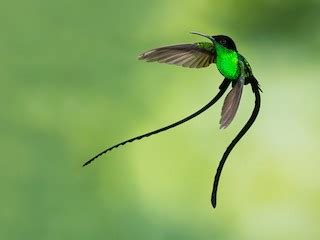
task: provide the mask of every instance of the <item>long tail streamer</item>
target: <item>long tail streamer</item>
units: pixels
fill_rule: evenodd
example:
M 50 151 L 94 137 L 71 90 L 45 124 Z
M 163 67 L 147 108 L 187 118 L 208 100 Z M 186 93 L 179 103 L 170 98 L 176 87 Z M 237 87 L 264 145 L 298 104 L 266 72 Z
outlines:
M 219 88 L 220 90 L 216 96 L 206 105 L 196 112 L 190 115 L 179 121 L 159 129 L 150 132 L 124 141 L 104 150 L 83 164 L 83 166 L 85 166 L 89 164 L 102 155 L 120 146 L 133 141 L 142 139 L 143 138 L 160 133 L 175 127 L 188 121 L 194 118 L 202 113 L 208 109 L 216 103 L 223 95 L 227 89 L 230 84 L 230 80 L 225 78 Z
M 260 93 L 261 90 L 257 81 L 253 76 L 250 83 L 251 83 L 252 90 L 255 95 L 255 105 L 252 113 L 249 119 L 244 126 L 230 144 L 227 148 L 224 153 L 217 169 L 216 174 L 214 180 L 212 193 L 211 197 L 211 201 L 213 208 L 215 208 L 217 203 L 217 194 L 218 186 L 221 174 L 222 171 L 225 163 L 229 155 L 233 149 L 240 140 L 246 133 L 248 131 L 255 121 L 260 109 L 261 100 Z

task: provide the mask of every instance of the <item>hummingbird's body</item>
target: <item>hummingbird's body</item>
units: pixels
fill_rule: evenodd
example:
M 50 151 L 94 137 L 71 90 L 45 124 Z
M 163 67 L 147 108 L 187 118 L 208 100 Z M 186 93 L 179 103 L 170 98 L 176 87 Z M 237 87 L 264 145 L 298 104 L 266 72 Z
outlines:
M 84 166 L 90 163 L 97 158 L 107 152 L 124 144 L 168 130 L 190 120 L 210 108 L 225 92 L 231 83 L 232 87 L 231 91 L 227 94 L 221 111 L 220 128 L 224 128 L 228 127 L 234 118 L 238 109 L 244 85 L 251 84 L 252 90 L 255 96 L 255 106 L 251 116 L 245 125 L 227 148 L 220 162 L 215 176 L 211 200 L 213 208 L 216 206 L 216 197 L 220 176 L 224 165 L 229 154 L 237 143 L 253 124 L 258 114 L 260 107 L 260 89 L 259 84 L 253 75 L 250 65 L 246 60 L 237 50 L 235 43 L 230 37 L 222 35 L 211 36 L 193 32 L 191 33 L 203 36 L 211 40 L 211 42 L 200 42 L 192 44 L 182 44 L 163 47 L 153 49 L 144 53 L 139 56 L 139 60 L 145 60 L 149 62 L 155 62 L 171 64 L 192 68 L 199 68 L 208 67 L 210 64 L 215 63 L 219 71 L 225 78 L 220 87 L 220 92 L 206 105 L 198 111 L 183 119 L 167 126 L 139 136 L 127 140 L 108 148 L 95 156 L 85 163 Z
M 219 71 L 224 77 L 234 81 L 234 80 L 238 79 L 241 73 L 241 69 L 239 64 L 240 58 L 239 60 L 239 55 L 236 51 L 228 49 L 219 44 L 216 44 L 216 55 L 217 53 L 216 61 L 216 65 Z
M 213 45 L 212 43 L 204 42 L 203 42 L 196 43 L 197 46 L 211 52 L 216 52 L 216 60 L 214 61 L 216 64 L 217 68 L 222 75 L 227 78 L 231 80 L 235 80 L 238 79 L 241 74 L 240 62 L 242 62 L 245 67 L 245 71 L 243 74 L 248 76 L 252 75 L 252 72 L 248 62 L 246 60 L 242 55 L 237 52 L 238 51 L 228 49 L 224 47 L 220 44 Z

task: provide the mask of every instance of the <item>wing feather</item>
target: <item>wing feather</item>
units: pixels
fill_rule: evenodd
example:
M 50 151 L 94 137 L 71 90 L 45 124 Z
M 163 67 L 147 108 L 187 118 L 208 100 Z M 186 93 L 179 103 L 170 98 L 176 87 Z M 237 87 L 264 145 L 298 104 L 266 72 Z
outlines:
M 215 58 L 215 54 L 214 45 L 211 43 L 196 43 L 194 44 L 183 44 L 164 47 L 153 49 L 144 53 L 139 56 L 139 60 L 144 60 L 148 62 L 157 62 L 162 63 L 173 64 L 185 67 L 194 68 L 199 68 L 206 67 L 213 63 Z
M 220 128 L 224 128 L 228 127 L 234 118 L 238 109 L 240 102 L 242 94 L 243 86 L 243 84 L 239 79 L 232 89 L 228 94 L 225 99 L 222 109 L 221 114 L 220 124 Z

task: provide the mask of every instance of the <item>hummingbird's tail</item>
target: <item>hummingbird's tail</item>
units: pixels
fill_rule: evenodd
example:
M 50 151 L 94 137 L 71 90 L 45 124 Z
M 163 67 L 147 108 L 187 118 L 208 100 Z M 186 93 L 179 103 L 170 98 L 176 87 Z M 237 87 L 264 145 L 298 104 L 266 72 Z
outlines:
M 97 158 L 106 153 L 120 146 L 133 141 L 142 139 L 143 138 L 160 133 L 175 127 L 188 121 L 192 119 L 202 113 L 208 109 L 218 101 L 225 92 L 227 89 L 231 81 L 229 79 L 225 79 L 222 83 L 219 88 L 220 90 L 216 96 L 206 105 L 196 112 L 190 115 L 179 121 L 159 129 L 150 132 L 124 141 L 104 150 L 83 164 L 83 166 L 85 166 L 89 164 Z
M 232 141 L 225 151 L 217 169 L 216 174 L 214 180 L 213 188 L 211 197 L 211 201 L 213 208 L 215 208 L 217 203 L 217 194 L 218 186 L 221 174 L 222 171 L 225 163 L 229 155 L 232 150 L 240 140 L 246 133 L 248 131 L 255 121 L 260 109 L 261 99 L 260 95 L 260 91 L 262 92 L 259 85 L 258 81 L 252 76 L 250 80 L 250 85 L 251 83 L 252 90 L 255 95 L 255 105 L 252 113 L 249 119 L 244 126 L 237 135 Z

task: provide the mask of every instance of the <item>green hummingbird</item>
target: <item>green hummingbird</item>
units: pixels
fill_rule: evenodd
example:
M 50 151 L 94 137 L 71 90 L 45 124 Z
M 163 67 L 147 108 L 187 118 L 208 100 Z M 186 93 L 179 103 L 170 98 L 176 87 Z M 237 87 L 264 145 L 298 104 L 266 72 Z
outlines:
M 157 48 L 144 52 L 139 56 L 139 60 L 144 60 L 148 62 L 157 62 L 177 65 L 190 68 L 201 68 L 208 67 L 210 64 L 215 63 L 219 72 L 223 75 L 224 79 L 219 88 L 220 90 L 214 98 L 206 105 L 194 113 L 172 124 L 136 137 L 127 140 L 110 147 L 99 153 L 83 164 L 84 167 L 89 164 L 97 158 L 111 150 L 127 143 L 160 133 L 182 124 L 192 119 L 205 111 L 215 104 L 220 99 L 231 84 L 232 88 L 225 98 L 221 113 L 220 128 L 224 128 L 228 127 L 234 118 L 240 103 L 242 93 L 244 85 L 250 84 L 255 97 L 255 106 L 249 119 L 244 126 L 232 141 L 226 149 L 219 163 L 214 179 L 213 188 L 211 196 L 211 204 L 215 209 L 217 201 L 217 193 L 219 181 L 223 167 L 231 151 L 252 125 L 259 113 L 261 100 L 260 93 L 261 89 L 258 82 L 254 76 L 251 68 L 248 62 L 238 51 L 234 42 L 230 37 L 223 35 L 218 35 L 212 36 L 196 32 L 190 33 L 202 36 L 210 40 L 210 42 L 199 42 L 192 44 L 181 44 L 168 46 Z

